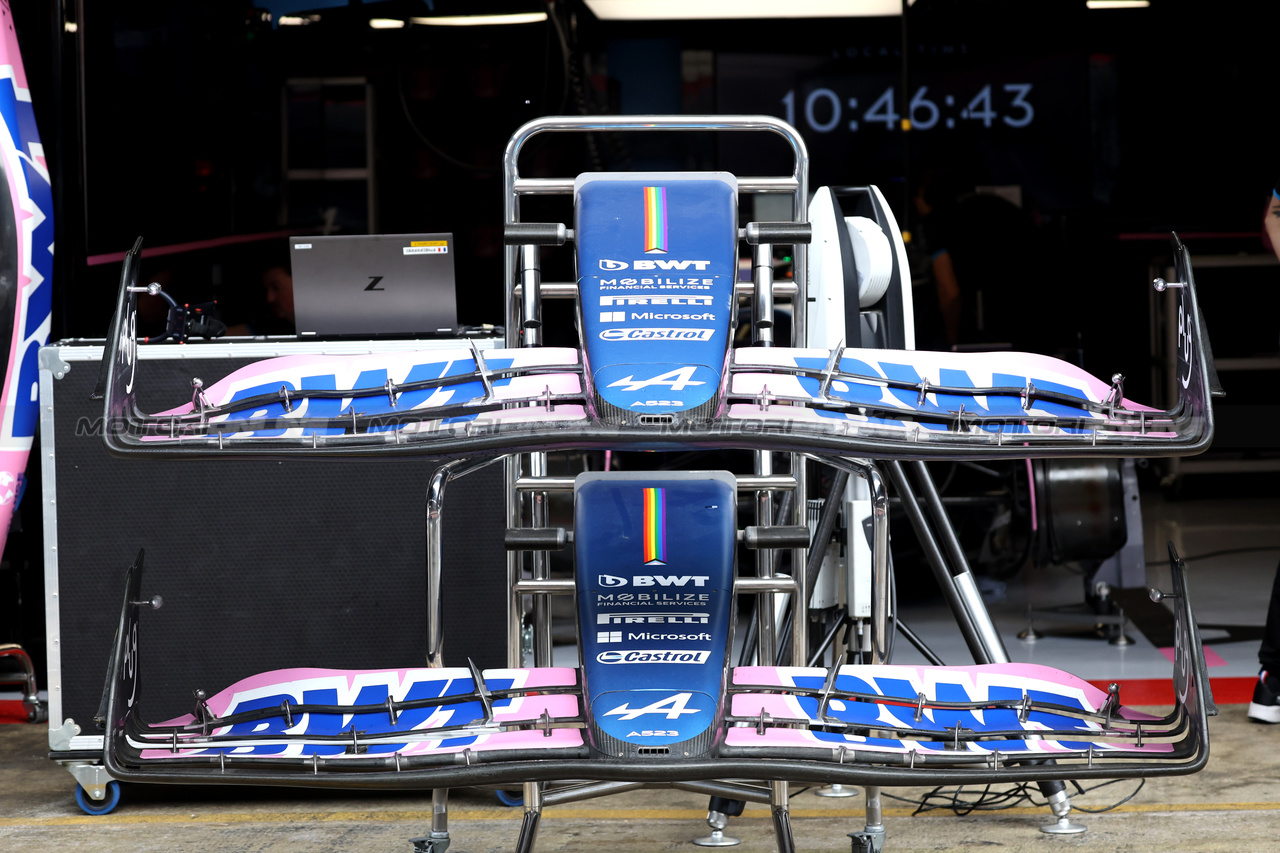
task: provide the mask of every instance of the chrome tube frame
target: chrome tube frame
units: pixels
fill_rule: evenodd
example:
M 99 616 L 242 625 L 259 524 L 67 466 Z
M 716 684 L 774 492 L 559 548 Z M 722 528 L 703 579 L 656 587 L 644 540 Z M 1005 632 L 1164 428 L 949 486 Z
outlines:
M 808 149 L 796 129 L 773 116 L 567 116 L 536 119 L 523 125 L 511 136 L 503 156 L 504 226 L 520 221 L 520 196 L 572 194 L 575 178 L 521 178 L 518 157 L 530 139 L 542 133 L 607 131 L 764 132 L 781 136 L 791 147 L 794 165 L 790 177 L 738 177 L 739 192 L 790 194 L 793 219 L 797 223 L 805 220 L 808 191 Z M 526 256 L 522 265 L 519 245 L 509 245 L 504 248 L 503 308 L 507 346 L 520 346 L 519 331 L 540 312 L 536 305 L 521 305 L 526 295 L 535 300 L 561 290 L 543 287 L 528 271 L 535 259 Z M 545 595 L 533 599 L 535 665 L 550 665 L 550 612 Z M 522 512 L 518 489 L 523 458 L 515 454 L 507 460 L 507 513 L 509 526 L 520 526 Z M 793 597 L 793 664 L 805 665 L 807 652 L 807 603 Z M 508 618 L 508 664 L 514 666 L 522 665 L 522 607 L 518 597 L 513 597 Z M 795 244 L 792 305 L 805 306 L 807 290 L 807 245 Z M 760 606 L 760 663 L 773 663 L 772 594 Z M 794 517 L 783 522 L 801 524 L 806 499 L 803 466 L 793 455 L 793 476 L 797 483 Z M 533 526 L 546 526 L 545 490 L 534 489 L 530 520 Z M 805 310 L 794 310 L 792 322 L 792 345 L 802 346 L 806 339 Z M 521 556 L 515 552 L 508 554 L 508 579 L 512 589 L 522 577 Z M 756 298 L 773 308 L 772 274 L 756 283 Z M 545 475 L 545 453 L 529 453 L 529 472 L 534 479 Z M 803 589 L 807 550 L 793 549 L 792 562 Z M 546 554 L 533 553 L 532 575 L 535 580 L 546 580 Z M 773 554 L 764 550 L 758 554 L 760 578 L 772 577 Z M 758 506 L 769 516 L 770 492 L 759 491 Z M 758 289 L 765 283 L 771 288 L 765 299 Z M 525 344 L 537 343 L 541 336 L 530 339 L 526 331 Z M 761 517 L 759 524 L 773 524 L 772 517 Z M 759 264 L 763 252 L 754 252 Z M 767 459 L 767 451 L 757 455 Z
M 426 624 L 426 654 L 428 667 L 443 667 L 443 604 L 442 600 L 443 544 L 442 525 L 446 484 L 452 481 L 494 463 L 497 459 L 486 460 L 470 466 L 468 459 L 458 459 L 439 467 L 430 481 L 426 503 L 426 575 L 427 597 L 425 618 Z
M 1010 657 L 1001 637 L 994 625 L 978 590 L 970 567 L 926 463 L 922 461 L 910 463 L 916 474 L 916 480 L 928 514 L 932 519 L 936 534 L 941 541 L 951 565 L 950 572 L 957 594 L 968 613 L 971 621 L 991 663 L 1010 663 Z
M 765 594 L 757 599 L 755 611 L 758 641 L 757 664 L 761 666 L 772 666 L 775 662 L 775 643 L 776 611 L 774 594 Z M 763 527 L 773 524 L 773 508 L 772 491 L 761 490 L 756 493 L 756 524 Z M 774 552 L 768 549 L 761 549 L 756 552 L 756 573 L 758 579 L 771 581 L 774 576 Z M 766 451 L 758 451 L 755 455 L 755 472 L 758 478 L 772 477 L 772 454 Z

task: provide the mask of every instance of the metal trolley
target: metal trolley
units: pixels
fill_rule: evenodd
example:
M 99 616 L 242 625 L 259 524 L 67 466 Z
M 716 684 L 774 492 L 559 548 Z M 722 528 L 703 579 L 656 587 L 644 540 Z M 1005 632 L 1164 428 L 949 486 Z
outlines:
M 1011 664 L 986 613 L 922 460 L 1087 456 L 1178 455 L 1199 452 L 1212 438 L 1212 368 L 1185 249 L 1179 246 L 1177 298 L 1185 345 L 1180 351 L 1183 397 L 1163 413 L 1128 402 L 1122 390 L 1045 357 L 961 354 L 808 346 L 809 242 L 830 237 L 810 220 L 807 152 L 796 130 L 771 117 L 638 117 L 613 119 L 557 118 L 530 122 L 515 133 L 504 155 L 507 347 L 484 352 L 462 344 L 443 356 L 378 361 L 385 381 L 369 384 L 373 360 L 262 362 L 211 386 L 196 387 L 191 402 L 159 415 L 140 412 L 134 394 L 137 251 L 126 260 L 103 383 L 108 448 L 121 456 L 417 455 L 449 460 L 428 486 L 428 664 L 423 670 L 354 673 L 369 691 L 324 702 L 297 684 L 329 678 L 325 673 L 263 673 L 200 702 L 189 717 L 154 726 L 136 714 L 142 558 L 129 574 L 108 690 L 103 768 L 114 780 L 432 789 L 434 823 L 418 849 L 445 849 L 448 788 L 522 785 L 525 814 L 518 850 L 532 850 L 544 806 L 654 784 L 771 805 L 779 849 L 792 850 L 789 782 L 867 785 L 867 825 L 854 844 L 868 850 L 884 843 L 878 786 L 1147 776 L 1196 772 L 1207 759 L 1208 683 L 1181 564 L 1172 553 L 1178 644 L 1175 678 L 1180 704 L 1164 719 L 1140 714 L 1064 672 Z M 541 281 L 541 248 L 573 242 L 583 258 L 581 227 L 521 220 L 523 196 L 580 194 L 579 178 L 521 178 L 517 162 L 529 138 L 548 132 L 753 131 L 782 137 L 794 155 L 790 176 L 735 178 L 738 192 L 790 195 L 791 220 L 732 225 L 732 278 L 713 328 L 683 338 L 724 341 L 723 362 L 703 408 L 646 401 L 631 415 L 606 402 L 597 376 L 608 356 L 591 342 L 584 270 L 573 284 Z M 643 669 L 664 686 L 663 699 L 642 708 L 602 701 L 591 688 L 609 677 L 594 662 L 623 660 L 603 651 L 574 668 L 553 665 L 551 595 L 576 595 L 580 649 L 619 641 L 587 624 L 595 584 L 653 583 L 585 568 L 584 561 L 604 559 L 585 542 L 598 524 L 654 526 L 667 491 L 675 501 L 690 479 L 752 502 L 756 524 L 740 530 L 733 512 L 719 514 L 721 575 L 705 577 L 707 607 L 731 614 L 739 594 L 759 598 L 744 666 L 732 666 L 732 621 L 685 665 Z M 444 667 L 441 524 L 448 482 L 501 459 L 505 466 L 508 562 L 507 669 Z M 888 486 L 898 492 L 978 666 L 945 668 L 887 666 L 891 627 Z M 839 498 L 849 477 L 865 480 L 869 504 L 872 605 L 862 665 L 809 636 L 809 601 L 843 502 Z M 554 477 L 547 454 L 566 449 L 724 449 L 752 451 L 751 473 Z M 578 500 L 575 530 L 551 526 L 551 494 L 645 490 L 645 512 Z M 695 739 L 675 731 L 605 735 L 605 716 L 632 718 L 657 710 L 709 720 Z M 577 298 L 579 348 L 544 346 L 543 298 Z M 901 288 L 909 279 L 896 225 L 873 191 L 865 202 L 892 246 L 889 262 Z M 810 464 L 830 468 L 834 482 L 811 528 L 806 522 Z M 752 305 L 752 341 L 735 349 L 726 342 L 741 300 Z M 552 578 L 548 552 L 573 546 L 578 556 L 574 580 Z M 699 710 L 682 684 L 697 671 L 719 694 Z M 792 280 L 773 280 L 772 245 L 793 245 Z M 775 300 L 791 302 L 791 341 L 774 341 Z M 755 576 L 738 576 L 733 558 L 738 542 L 756 551 Z M 752 246 L 752 282 L 736 281 L 738 242 Z M 1061 787 L 1051 796 L 1060 831 L 1073 831 Z M 307 384 L 298 372 L 324 369 L 336 382 Z M 321 731 L 321 718 L 351 716 L 350 727 Z M 524 659 L 525 612 L 530 614 L 532 666 Z M 789 624 L 791 660 L 774 660 Z M 847 285 L 834 276 L 819 283 L 828 294 Z M 712 829 L 723 830 L 726 818 L 713 808 Z M 631 180 L 658 184 L 667 177 L 641 174 Z

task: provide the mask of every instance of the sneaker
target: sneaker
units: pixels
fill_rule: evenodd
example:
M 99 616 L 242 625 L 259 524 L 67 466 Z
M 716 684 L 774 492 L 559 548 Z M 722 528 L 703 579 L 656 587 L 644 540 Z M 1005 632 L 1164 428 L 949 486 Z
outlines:
M 1280 723 L 1280 676 L 1274 675 L 1263 669 L 1254 688 L 1253 698 L 1249 705 L 1247 715 L 1250 720 L 1261 723 Z

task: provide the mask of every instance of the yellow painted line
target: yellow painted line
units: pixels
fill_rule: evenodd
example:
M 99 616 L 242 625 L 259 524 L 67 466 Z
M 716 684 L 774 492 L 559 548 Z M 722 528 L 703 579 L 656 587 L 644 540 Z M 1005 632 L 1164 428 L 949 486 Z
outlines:
M 1280 811 L 1280 802 L 1256 802 L 1252 803 L 1179 803 L 1127 804 L 1099 814 L 1179 812 L 1220 811 Z M 1044 816 L 1046 809 L 1042 807 L 1018 807 L 1005 809 L 976 811 L 975 814 L 996 814 L 1006 816 Z M 883 815 L 895 817 L 910 817 L 915 808 L 883 808 Z M 954 815 L 950 809 L 942 808 L 921 814 L 916 817 L 949 817 Z M 822 816 L 819 810 L 794 810 L 790 813 L 795 816 Z M 1073 810 L 1072 816 L 1084 820 L 1096 816 L 1091 813 Z M 849 814 L 862 815 L 863 811 L 859 810 Z M 1097 805 L 1085 808 L 1101 807 Z
M 0 827 L 108 826 L 153 825 L 311 823 L 356 822 L 418 822 L 431 820 L 431 810 L 413 811 L 370 811 L 150 814 L 122 814 L 95 817 L 86 815 L 48 818 L 0 818 Z M 577 809 L 552 807 L 544 813 L 544 820 L 569 819 L 592 820 L 705 820 L 705 809 Z M 1248 803 L 1161 803 L 1124 805 L 1107 813 L 1138 813 L 1224 811 L 1280 811 L 1280 802 L 1252 802 Z M 453 821 L 519 821 L 523 810 L 514 808 L 509 810 L 451 810 L 449 814 Z M 791 809 L 794 818 L 861 818 L 865 814 L 861 808 L 848 809 Z M 1045 808 L 1020 807 L 980 813 L 1007 816 L 1044 816 Z M 891 817 L 909 817 L 913 810 L 909 808 L 884 808 L 883 815 Z M 765 819 L 769 817 L 768 811 L 760 807 L 749 807 L 743 817 Z M 952 811 L 938 808 L 919 817 L 952 817 Z M 1083 820 L 1091 816 L 1086 813 L 1079 812 Z

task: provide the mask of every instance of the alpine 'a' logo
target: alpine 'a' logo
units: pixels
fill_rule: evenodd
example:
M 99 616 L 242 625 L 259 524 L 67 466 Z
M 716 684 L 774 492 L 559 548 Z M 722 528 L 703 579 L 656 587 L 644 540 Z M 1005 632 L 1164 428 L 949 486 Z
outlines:
M 628 269 L 629 265 L 627 262 L 601 258 L 599 262 L 600 269 L 607 271 L 616 271 Z
M 640 708 L 630 709 L 628 702 L 603 713 L 607 716 L 618 716 L 622 720 L 632 720 L 647 714 L 665 714 L 668 720 L 676 720 L 685 714 L 697 714 L 700 710 L 687 708 L 687 703 L 692 697 L 692 693 L 684 692 L 659 700 Z
M 707 383 L 692 378 L 696 370 L 696 366 L 685 366 L 648 379 L 635 380 L 633 374 L 611 383 L 608 387 L 613 388 L 621 388 L 628 392 L 634 392 L 652 386 L 663 386 L 668 387 L 673 391 L 681 391 L 690 386 L 699 386 Z

